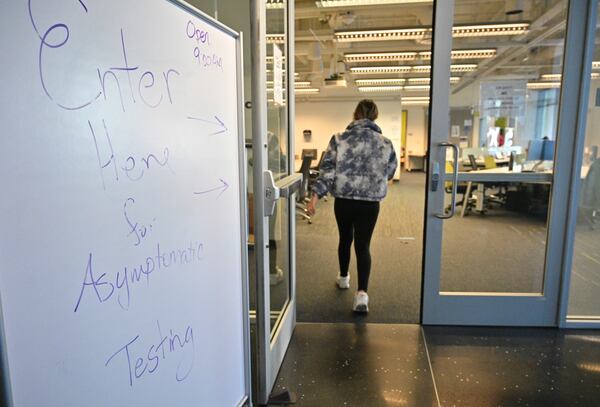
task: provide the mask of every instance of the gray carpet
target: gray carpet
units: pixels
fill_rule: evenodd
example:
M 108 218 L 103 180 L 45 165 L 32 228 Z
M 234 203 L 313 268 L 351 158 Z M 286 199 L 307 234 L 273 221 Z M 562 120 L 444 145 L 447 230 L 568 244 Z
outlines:
M 371 311 L 365 320 L 369 322 L 404 323 L 415 323 L 419 321 L 420 303 L 423 224 L 425 174 L 421 173 L 402 174 L 401 180 L 391 187 L 387 198 L 382 202 L 380 214 L 371 245 L 372 267 L 369 289 Z M 338 233 L 333 212 L 333 198 L 327 202 L 320 200 L 312 225 L 298 219 L 297 228 L 297 321 L 302 322 L 354 322 L 362 317 L 353 315 L 351 308 L 357 281 L 354 253 L 350 264 L 351 290 L 338 290 L 335 285 L 335 278 L 339 270 L 337 256 Z
M 371 248 L 373 263 L 369 291 L 371 312 L 365 317 L 355 315 L 350 311 L 357 280 L 354 253 L 350 268 L 352 289 L 343 291 L 336 288 L 334 281 L 338 271 L 337 252 L 338 235 L 333 212 L 333 200 L 319 202 L 318 211 L 311 225 L 298 219 L 297 228 L 297 316 L 298 322 L 354 322 L 362 320 L 375 323 L 419 323 L 421 285 L 424 193 L 425 174 L 421 173 L 403 173 L 400 181 L 391 187 L 388 197 L 383 201 Z M 442 259 L 441 288 L 445 291 L 511 292 L 541 292 L 542 286 L 547 229 L 545 219 L 508 211 L 499 207 L 492 207 L 486 214 L 472 213 L 462 219 L 459 215 L 445 222 Z M 588 227 L 580 226 L 577 234 L 572 287 L 577 294 L 572 296 L 570 314 L 591 315 L 600 313 L 600 231 L 593 231 Z

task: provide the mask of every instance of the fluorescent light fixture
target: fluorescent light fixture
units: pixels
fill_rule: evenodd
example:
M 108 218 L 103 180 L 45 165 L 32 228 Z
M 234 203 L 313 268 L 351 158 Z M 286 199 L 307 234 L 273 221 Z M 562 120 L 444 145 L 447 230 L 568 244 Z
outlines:
M 295 93 L 300 94 L 315 94 L 320 92 L 320 89 L 318 88 L 300 88 L 295 90 Z
M 405 91 L 429 91 L 430 89 L 430 85 L 406 85 L 404 88 Z
M 561 74 L 544 74 L 540 76 L 540 79 L 544 81 L 560 81 L 562 76 Z
M 335 39 L 340 42 L 378 41 L 395 40 L 418 40 L 431 37 L 432 31 L 431 27 L 417 27 L 413 28 L 383 29 L 373 30 L 337 31 L 334 34 Z M 503 23 L 501 24 L 484 24 L 457 26 L 453 26 L 453 37 L 471 37 L 494 36 L 519 35 L 527 33 L 529 29 L 529 23 Z
M 358 87 L 359 92 L 367 93 L 374 92 L 398 92 L 403 90 L 403 86 L 366 86 L 362 87 Z
M 311 83 L 310 81 L 295 81 L 295 87 L 309 87 Z M 274 82 L 271 80 L 267 80 L 266 83 L 267 86 L 273 86 Z
M 359 79 L 354 81 L 357 86 L 368 86 L 389 85 L 387 86 L 394 85 L 401 85 L 405 83 L 407 79 L 401 78 L 387 78 L 383 79 Z
M 425 96 L 417 96 L 415 97 L 402 97 L 401 100 L 401 104 L 404 105 L 428 105 L 429 103 L 429 97 Z
M 400 103 L 404 106 L 414 105 L 421 106 L 425 106 L 429 105 L 429 101 L 427 100 L 425 101 L 403 101 Z
M 382 52 L 380 53 L 349 53 L 344 55 L 344 58 L 347 63 L 358 62 L 371 62 L 394 61 L 412 61 L 416 59 L 420 52 Z
M 559 74 L 544 74 L 540 76 L 540 80 L 545 81 L 560 81 L 563 75 Z M 590 76 L 591 79 L 600 79 L 600 73 L 593 72 Z
M 269 9 L 283 9 L 284 7 L 284 1 L 282 0 L 267 0 L 266 3 L 266 8 Z
M 334 33 L 335 39 L 340 42 L 378 41 L 393 40 L 418 40 L 422 39 L 427 35 L 431 34 L 431 28 L 405 28 L 403 29 L 371 30 L 351 31 L 340 31 Z
M 295 84 L 295 88 L 307 88 L 311 86 L 311 82 L 309 81 L 297 81 L 293 84 Z
M 495 36 L 518 35 L 526 34 L 529 30 L 529 23 L 511 23 L 489 24 L 467 25 L 454 26 L 452 31 L 455 38 L 468 37 Z
M 545 81 L 547 82 L 528 82 L 527 85 L 527 89 L 536 90 L 560 88 L 561 84 L 561 82 L 551 82 Z
M 411 70 L 411 73 L 426 73 L 430 72 L 431 68 L 431 66 L 429 65 L 421 65 L 419 66 L 413 66 Z
M 452 65 L 451 66 L 451 72 L 471 72 L 476 70 L 478 66 L 477 64 L 454 64 Z
M 430 84 L 430 77 L 417 77 L 413 78 L 409 78 L 407 79 L 409 84 L 413 85 L 422 84 Z M 454 84 L 455 83 L 459 82 L 460 78 L 461 77 L 450 77 L 450 83 Z
M 336 7 L 359 6 L 376 5 L 399 4 L 432 3 L 434 0 L 317 0 L 315 2 L 318 7 Z
M 600 61 L 593 61 L 592 64 L 592 69 L 600 69 Z
M 414 78 L 408 78 L 408 83 L 411 84 L 429 84 L 431 80 L 431 78 L 429 77 L 418 77 Z
M 266 37 L 267 44 L 284 44 L 285 42 L 285 34 L 267 34 Z
M 375 74 L 396 73 L 410 73 L 412 68 L 413 67 L 407 66 L 378 66 L 376 67 L 354 67 L 350 68 L 350 71 L 355 74 Z
M 404 61 L 412 61 L 420 59 L 425 60 L 431 60 L 431 51 L 406 51 L 404 52 L 384 52 L 362 53 L 348 53 L 344 55 L 345 62 L 349 63 L 366 62 Z M 452 51 L 452 59 L 481 59 L 496 57 L 496 49 L 474 49 L 472 50 L 456 50 Z
M 401 98 L 404 101 L 429 101 L 429 96 L 409 96 Z
M 405 74 L 410 73 L 428 73 L 431 69 L 430 65 L 400 66 L 395 66 L 383 66 L 361 67 L 354 67 L 350 68 L 351 73 L 356 74 L 397 74 L 401 73 Z M 451 64 L 451 72 L 471 72 L 477 69 L 478 64 Z
M 483 59 L 492 58 L 497 55 L 497 49 L 470 49 L 468 50 L 455 50 L 451 51 L 451 59 Z M 426 60 L 431 60 L 431 51 L 425 51 L 423 52 L 419 52 L 419 58 Z

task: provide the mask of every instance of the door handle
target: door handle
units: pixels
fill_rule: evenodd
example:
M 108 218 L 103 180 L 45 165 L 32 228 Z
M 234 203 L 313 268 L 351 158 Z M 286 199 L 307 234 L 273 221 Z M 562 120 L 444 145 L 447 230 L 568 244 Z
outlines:
M 278 199 L 283 198 L 288 198 L 300 189 L 303 179 L 302 174 L 293 174 L 282 179 L 276 182 L 274 180 L 273 173 L 270 171 L 264 171 L 264 178 L 265 191 L 264 198 L 264 216 L 268 217 L 274 214 L 276 204 Z
M 443 142 L 438 145 L 443 149 L 452 148 L 453 152 L 453 180 L 451 192 L 451 201 L 450 210 L 448 213 L 444 212 L 443 214 L 436 214 L 435 216 L 440 219 L 449 219 L 453 217 L 455 213 L 456 207 L 456 200 L 458 181 L 458 164 L 459 148 L 457 145 L 447 142 Z M 439 172 L 438 174 L 438 181 L 439 179 Z M 439 169 L 439 163 L 438 165 L 438 171 Z
M 263 173 L 264 191 L 264 216 L 269 217 L 273 215 L 275 210 L 275 206 L 277 201 L 280 197 L 280 189 L 275 183 L 272 171 L 267 170 Z
M 288 198 L 298 191 L 302 185 L 303 177 L 301 173 L 297 173 L 286 177 L 284 179 L 277 181 L 276 186 L 280 191 L 280 198 Z

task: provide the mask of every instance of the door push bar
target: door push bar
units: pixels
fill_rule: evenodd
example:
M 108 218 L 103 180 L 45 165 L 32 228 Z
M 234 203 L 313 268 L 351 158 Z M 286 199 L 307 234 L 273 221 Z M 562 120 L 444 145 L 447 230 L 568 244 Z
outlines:
M 278 199 L 283 198 L 288 198 L 290 197 L 299 190 L 303 179 L 302 174 L 293 174 L 282 179 L 276 182 L 274 180 L 273 174 L 270 170 L 263 173 L 264 179 L 265 190 L 264 195 L 264 216 L 268 217 L 274 214 L 276 204 Z
M 440 219 L 449 219 L 454 216 L 456 208 L 456 199 L 458 183 L 458 166 L 459 148 L 457 145 L 447 142 L 443 142 L 438 145 L 444 149 L 451 148 L 453 151 L 453 180 L 451 194 L 451 203 L 449 212 L 444 211 L 442 214 L 435 214 L 436 217 Z M 431 188 L 433 192 L 437 191 L 440 181 L 440 164 L 436 161 L 433 166 L 432 182 Z

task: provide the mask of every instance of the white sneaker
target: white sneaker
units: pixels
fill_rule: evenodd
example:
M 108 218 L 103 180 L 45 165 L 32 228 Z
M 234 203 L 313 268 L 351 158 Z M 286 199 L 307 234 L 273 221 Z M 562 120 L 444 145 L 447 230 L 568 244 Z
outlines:
M 368 304 L 369 298 L 367 293 L 363 291 L 360 291 L 355 294 L 353 307 L 353 311 L 365 313 L 368 312 Z
M 350 276 L 348 275 L 344 277 L 338 274 L 336 281 L 337 286 L 341 289 L 348 289 L 350 286 Z
M 275 286 L 281 283 L 284 279 L 284 273 L 282 269 L 278 266 L 275 267 L 276 272 L 269 275 L 270 279 L 270 284 L 271 286 Z

